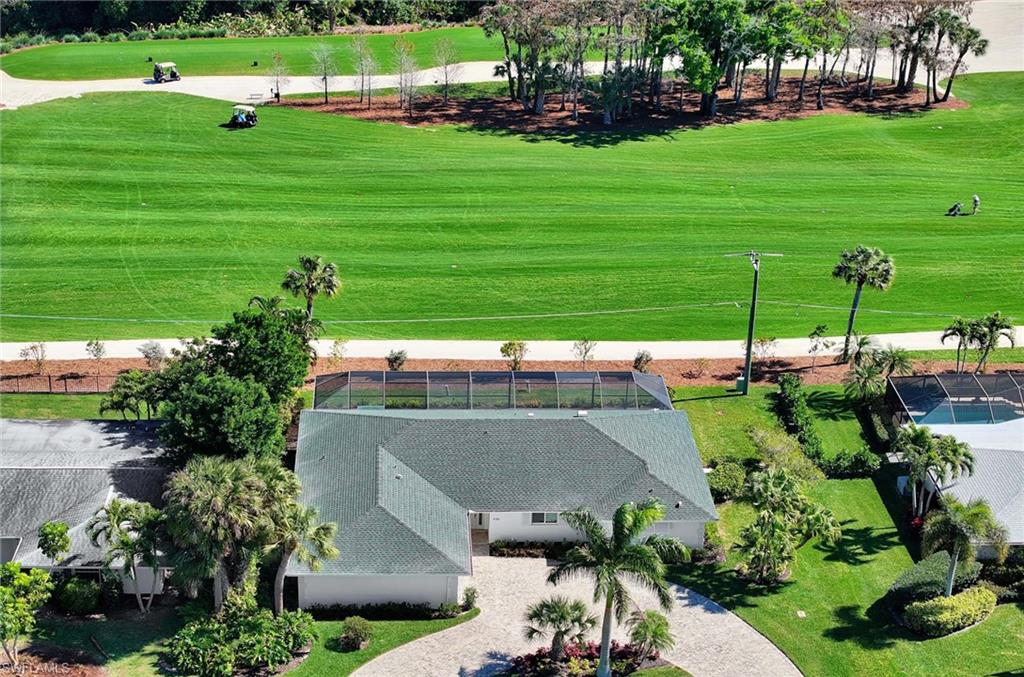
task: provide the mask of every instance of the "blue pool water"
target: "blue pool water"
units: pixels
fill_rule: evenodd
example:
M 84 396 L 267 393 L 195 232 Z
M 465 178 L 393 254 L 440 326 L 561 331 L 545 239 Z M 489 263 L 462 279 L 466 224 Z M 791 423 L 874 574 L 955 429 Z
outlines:
M 977 403 L 953 404 L 951 412 L 950 405 L 944 403 L 923 415 L 915 417 L 915 423 L 927 425 L 936 424 L 978 424 L 999 423 L 1016 419 L 1021 417 L 1011 405 L 1003 403 L 993 403 L 990 410 L 989 404 Z

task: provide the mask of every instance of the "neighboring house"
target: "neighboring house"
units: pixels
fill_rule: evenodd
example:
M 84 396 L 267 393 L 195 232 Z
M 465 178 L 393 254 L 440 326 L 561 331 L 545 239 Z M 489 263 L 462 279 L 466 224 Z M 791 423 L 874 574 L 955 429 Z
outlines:
M 472 575 L 472 555 L 496 540 L 575 541 L 580 536 L 563 521 L 560 512 L 589 507 L 606 523 L 620 504 L 656 496 L 667 506 L 668 514 L 652 531 L 676 537 L 692 547 L 703 546 L 704 525 L 717 517 L 686 415 L 682 412 L 636 408 L 636 397 L 628 410 L 587 410 L 544 408 L 495 408 L 493 397 L 483 409 L 315 409 L 302 412 L 295 469 L 303 485 L 302 502 L 318 508 L 321 519 L 338 523 L 337 545 L 341 554 L 316 573 L 293 560 L 287 574 L 298 579 L 299 605 L 376 603 L 390 601 L 436 604 L 456 601 L 459 577 Z M 331 406 L 351 399 L 333 394 L 320 405 Z M 660 392 L 651 401 L 671 403 L 659 378 Z M 431 372 L 432 384 L 452 375 Z M 520 388 L 525 375 L 516 374 Z
M 934 435 L 951 435 L 970 446 L 975 458 L 974 471 L 937 488 L 941 495 L 951 495 L 962 503 L 981 498 L 988 503 L 997 519 L 1007 528 L 1009 544 L 1024 545 L 1024 372 L 991 374 L 954 374 L 896 377 L 889 379 L 888 395 L 897 423 L 926 425 Z M 983 558 L 987 553 L 983 547 L 978 554 Z
M 86 522 L 114 496 L 148 502 L 158 507 L 162 505 L 162 488 L 167 472 L 155 462 L 160 451 L 151 427 L 138 423 L 95 421 L 36 421 L 0 419 L 0 562 L 16 561 L 24 567 L 50 568 L 51 562 L 37 547 L 37 531 L 44 522 L 57 521 L 68 523 L 72 550 L 56 561 L 56 568 L 81 573 L 105 570 L 103 547 L 91 544 L 85 529 Z M 140 586 L 147 590 L 153 575 L 148 568 L 139 570 Z

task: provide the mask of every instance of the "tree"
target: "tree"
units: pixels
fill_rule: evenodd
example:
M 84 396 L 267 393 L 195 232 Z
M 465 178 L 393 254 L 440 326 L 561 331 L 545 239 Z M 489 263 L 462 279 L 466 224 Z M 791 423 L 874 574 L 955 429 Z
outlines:
M 968 561 L 973 560 L 975 553 L 973 543 L 982 540 L 995 544 L 998 552 L 1005 556 L 1006 531 L 995 518 L 989 505 L 981 499 L 976 499 L 965 505 L 952 498 L 945 498 L 944 509 L 930 513 L 924 524 L 922 532 L 922 552 L 927 556 L 938 550 L 948 550 L 950 554 L 950 562 L 946 578 L 945 596 L 949 598 L 952 594 L 956 570 L 961 557 Z
M 1000 312 L 996 311 L 987 315 L 976 322 L 974 326 L 973 337 L 977 348 L 980 353 L 978 363 L 974 371 L 975 374 L 983 372 L 992 351 L 997 348 L 1003 338 L 1007 339 L 1011 347 L 1015 346 L 1015 331 L 1012 321 Z
M 125 576 L 132 581 L 133 590 L 140 612 L 148 612 L 149 604 L 144 604 L 138 581 L 137 567 L 140 559 L 151 568 L 154 580 L 149 599 L 150 605 L 155 594 L 158 570 L 157 556 L 159 543 L 158 525 L 162 519 L 161 514 L 149 504 L 121 499 L 114 497 L 86 523 L 86 531 L 93 545 L 99 546 L 102 540 L 105 545 L 104 561 L 108 566 L 117 561 L 122 561 Z
M 97 339 L 91 339 L 86 344 L 86 353 L 98 364 L 104 357 L 106 353 L 105 344 Z
M 449 100 L 450 86 L 460 78 L 461 68 L 453 42 L 448 37 L 442 37 L 434 46 L 434 63 L 440 76 L 443 90 L 443 100 L 446 105 Z
M 353 61 L 360 79 L 359 102 L 364 102 L 364 96 L 368 109 L 371 105 L 373 86 L 373 79 L 377 69 L 377 63 L 373 51 L 369 46 L 366 37 L 362 35 L 358 35 L 353 38 L 351 46 Z
M 325 17 L 328 23 L 328 33 L 334 34 L 339 19 L 347 17 L 352 10 L 356 0 L 313 0 L 312 4 L 312 8 Z
M 675 539 L 653 534 L 641 539 L 642 534 L 665 517 L 666 509 L 658 499 L 652 498 L 635 503 L 625 503 L 617 509 L 612 519 L 612 533 L 608 534 L 598 518 L 586 508 L 562 514 L 566 523 L 582 535 L 586 542 L 569 550 L 548 576 L 548 582 L 555 585 L 570 578 L 582 576 L 592 578 L 594 583 L 594 602 L 604 602 L 601 645 L 597 677 L 611 677 L 610 644 L 613 616 L 621 623 L 625 621 L 633 603 L 626 581 L 631 581 L 655 593 L 662 608 L 671 609 L 673 597 L 666 579 L 666 561 L 689 560 L 689 550 Z
M 844 378 L 845 392 L 850 399 L 859 401 L 865 404 L 869 404 L 881 397 L 885 390 L 885 376 L 882 371 L 882 367 L 873 361 L 868 362 L 852 367 Z
M 334 543 L 338 525 L 332 522 L 319 522 L 316 508 L 305 506 L 292 502 L 278 519 L 275 519 L 275 544 L 281 555 L 274 581 L 274 613 L 279 614 L 284 610 L 284 581 L 289 561 L 293 556 L 315 573 L 321 569 L 323 560 L 336 558 L 340 554 Z
M 213 577 L 215 610 L 220 610 L 227 591 L 244 586 L 250 574 L 250 558 L 257 549 L 263 547 L 268 534 L 272 532 L 272 513 L 266 507 L 266 483 L 257 470 L 256 461 L 251 457 L 235 460 L 219 457 L 195 457 L 182 469 L 171 474 L 166 485 L 165 497 L 168 534 L 180 551 L 187 553 L 191 572 L 204 578 Z
M 912 424 L 899 430 L 893 443 L 893 448 L 907 465 L 909 471 L 912 513 L 916 516 L 922 516 L 926 513 L 931 501 L 931 495 L 926 502 L 927 481 L 931 478 L 940 484 L 973 471 L 974 458 L 969 445 L 961 443 L 951 436 L 935 437 L 927 427 Z
M 869 364 L 872 360 L 875 353 L 875 346 L 874 339 L 868 335 L 862 335 L 854 331 L 849 347 L 847 361 L 851 367 L 857 367 Z
M 268 76 L 272 83 L 273 92 L 276 100 L 279 103 L 281 99 L 281 89 L 283 85 L 287 85 L 290 80 L 288 67 L 283 56 L 279 51 L 275 51 L 272 58 L 272 62 L 268 72 Z
M 149 369 L 156 371 L 162 369 L 167 359 L 167 354 L 162 345 L 156 341 L 151 340 L 142 344 L 138 349 L 143 356 Z
M 966 443 L 960 441 L 951 435 L 944 435 L 935 440 L 935 448 L 936 464 L 930 470 L 934 478 L 936 487 L 941 487 L 963 475 L 971 475 L 974 470 L 974 457 L 971 447 Z M 928 495 L 921 510 L 922 515 L 927 514 L 936 492 L 934 487 Z
M 277 406 L 291 400 L 304 381 L 310 364 L 308 343 L 305 336 L 297 334 L 287 320 L 287 315 L 279 312 L 264 312 L 254 307 L 244 311 L 233 313 L 233 321 L 213 327 L 212 335 L 215 340 L 208 347 L 209 356 L 225 373 L 238 379 L 250 377 L 265 388 L 271 402 Z
M 947 101 L 951 93 L 953 82 L 962 65 L 963 59 L 969 51 L 975 57 L 983 56 L 987 51 L 989 42 L 982 35 L 979 29 L 965 24 L 952 34 L 950 38 L 957 50 L 957 56 L 947 80 L 946 86 L 941 101 Z
M 64 522 L 48 521 L 39 528 L 37 533 L 38 539 L 38 547 L 43 554 L 51 560 L 51 571 L 55 566 L 56 560 L 63 554 L 70 551 L 71 540 L 68 534 L 69 525 Z
M 180 384 L 165 404 L 163 412 L 167 420 L 159 432 L 167 447 L 167 455 L 172 462 L 182 464 L 195 454 L 210 455 L 223 455 L 233 458 L 239 458 L 249 455 L 278 458 L 284 449 L 283 422 L 278 408 L 271 400 L 264 386 L 258 383 L 250 376 L 243 379 L 237 379 L 219 371 L 210 376 L 203 372 Z
M 957 340 L 956 353 L 956 372 L 961 373 L 966 367 L 967 355 L 967 351 L 975 335 L 975 328 L 972 323 L 960 317 L 955 317 L 951 323 L 945 328 L 940 341 L 945 344 L 948 339 L 954 338 Z
M 645 661 L 651 657 L 657 652 L 663 652 L 672 648 L 675 644 L 675 639 L 672 634 L 669 622 L 665 615 L 655 610 L 637 610 L 630 617 L 627 622 L 630 643 L 639 649 L 641 661 Z
M 764 471 L 752 474 L 749 483 L 749 495 L 756 514 L 755 521 L 742 530 L 740 548 L 746 557 L 740 571 L 761 583 L 774 583 L 784 576 L 799 547 L 815 537 L 829 545 L 835 545 L 842 536 L 841 528 L 831 511 L 813 503 L 803 493 L 801 483 L 784 469 L 769 468 Z
M 22 637 L 29 635 L 35 627 L 37 612 L 48 600 L 53 589 L 53 584 L 48 573 L 40 569 L 32 569 L 27 572 L 21 571 L 20 565 L 15 562 L 8 562 L 0 565 L 0 644 L 12 666 L 19 666 L 19 647 Z
M 832 272 L 833 278 L 840 279 L 846 283 L 855 285 L 855 292 L 847 327 L 842 355 L 842 361 L 849 359 L 850 342 L 863 288 L 867 287 L 882 291 L 887 290 L 893 282 L 895 271 L 892 259 L 879 249 L 858 245 L 854 251 L 844 250 Z
M 400 109 L 407 110 L 411 116 L 419 78 L 418 67 L 414 54 L 415 45 L 410 41 L 400 36 L 393 44 L 392 48 L 394 69 L 398 77 L 399 103 Z
M 521 371 L 523 361 L 527 352 L 527 346 L 525 342 L 517 340 L 511 340 L 501 344 L 500 351 L 501 355 L 507 359 L 510 371 Z
M 283 290 L 298 298 L 304 298 L 306 302 L 306 313 L 309 319 L 313 319 L 314 301 L 317 296 L 322 295 L 331 298 L 338 294 L 342 288 L 342 283 L 337 273 L 337 266 L 333 263 L 323 263 L 321 256 L 299 256 L 299 269 L 289 269 L 281 285 Z
M 580 362 L 583 370 L 587 369 L 588 365 L 593 359 L 594 350 L 596 349 L 597 343 L 591 339 L 583 338 L 573 343 L 573 353 Z
M 136 419 L 141 418 L 142 406 L 146 406 L 147 418 L 151 418 L 156 406 L 152 399 L 156 395 L 150 391 L 156 382 L 153 372 L 146 372 L 136 369 L 119 373 L 110 389 L 101 400 L 99 408 L 100 416 L 109 411 L 117 411 L 121 413 L 123 419 L 127 420 L 127 413 L 132 413 Z
M 885 379 L 894 375 L 909 375 L 913 373 L 913 363 L 909 353 L 906 349 L 889 345 L 886 348 L 874 351 L 872 355 L 872 362 L 883 372 Z
M 311 50 L 313 82 L 318 86 L 323 86 L 324 104 L 329 103 L 329 91 L 330 85 L 338 71 L 333 48 L 324 43 L 320 43 Z
M 551 638 L 551 659 L 556 662 L 562 660 L 566 644 L 580 644 L 585 640 L 586 636 L 597 624 L 597 617 L 589 612 L 586 604 L 580 600 L 572 600 L 566 597 L 556 595 L 535 603 L 528 607 L 525 617 L 527 624 L 524 629 L 524 636 L 527 640 Z
M 827 337 L 828 330 L 828 326 L 824 324 L 818 324 L 808 337 L 810 341 L 810 347 L 809 352 L 812 357 L 811 373 L 814 373 L 817 358 L 819 354 L 825 353 L 833 348 L 836 343 Z
M 37 342 L 29 345 L 19 351 L 19 357 L 23 360 L 33 362 L 35 374 L 42 374 L 45 368 L 46 354 L 46 344 L 41 342 Z

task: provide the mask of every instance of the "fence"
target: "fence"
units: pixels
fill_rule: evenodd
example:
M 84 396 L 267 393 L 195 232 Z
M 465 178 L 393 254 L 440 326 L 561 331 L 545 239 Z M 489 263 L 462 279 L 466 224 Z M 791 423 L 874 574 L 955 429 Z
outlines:
M 82 394 L 108 392 L 116 379 L 114 375 L 88 375 L 73 373 L 57 375 L 7 375 L 0 377 L 0 393 Z

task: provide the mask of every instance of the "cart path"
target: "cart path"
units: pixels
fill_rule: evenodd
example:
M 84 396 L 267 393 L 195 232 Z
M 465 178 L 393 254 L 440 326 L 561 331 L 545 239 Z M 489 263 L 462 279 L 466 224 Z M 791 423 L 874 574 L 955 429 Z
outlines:
M 352 358 L 380 358 L 395 350 L 405 350 L 411 359 L 503 360 L 500 354 L 501 341 L 471 340 L 353 340 L 345 343 L 345 356 Z M 741 336 L 728 340 L 690 341 L 598 341 L 594 354 L 595 360 L 632 360 L 638 350 L 648 350 L 655 359 L 738 358 L 743 356 Z M 941 342 L 942 331 L 872 334 L 877 346 L 891 345 L 911 350 L 953 349 L 955 344 Z M 573 354 L 573 341 L 527 341 L 527 360 L 568 361 L 579 359 Z M 155 340 L 168 350 L 180 345 L 179 339 L 163 339 L 105 340 L 106 358 L 136 358 L 140 356 L 139 348 L 150 340 Z M 45 342 L 47 359 L 88 359 L 85 341 Z M 777 340 L 776 357 L 807 357 L 811 342 L 806 338 L 790 338 Z M 20 351 L 31 344 L 25 342 L 0 343 L 0 360 L 17 360 Z M 319 355 L 329 355 L 333 341 L 323 338 L 315 343 Z M 1016 345 L 1024 347 L 1024 325 L 1016 328 Z M 842 337 L 832 337 L 837 343 L 836 352 L 842 343 Z
M 255 94 L 262 100 L 270 99 L 270 79 L 264 76 L 189 76 L 187 63 L 180 63 L 183 79 L 177 82 L 154 84 L 147 78 L 71 81 L 28 80 L 15 78 L 0 69 L 0 105 L 6 108 L 15 108 L 67 97 L 75 97 L 94 92 L 155 91 L 175 92 L 233 102 L 246 102 Z M 1024 0 L 979 0 L 975 4 L 971 20 L 990 42 L 987 53 L 980 57 L 967 57 L 964 72 L 1024 71 Z M 469 83 L 503 80 L 493 74 L 496 62 L 463 62 L 457 82 Z M 317 88 L 312 78 L 302 75 L 293 75 L 289 84 L 282 87 L 282 94 L 291 94 L 315 92 Z M 330 86 L 333 91 L 358 90 L 358 77 L 350 75 L 335 77 Z M 883 52 L 878 55 L 877 75 L 882 78 L 892 69 L 888 53 Z M 375 79 L 376 88 L 388 88 L 397 86 L 397 75 L 378 75 Z M 425 84 L 439 80 L 437 69 L 419 71 L 419 82 Z M 803 68 L 802 59 L 786 63 L 787 68 Z M 602 62 L 589 62 L 589 72 L 598 72 Z M 854 53 L 850 61 L 850 68 L 855 68 L 858 59 Z
M 356 670 L 354 677 L 391 677 L 395 675 L 421 675 L 425 677 L 483 677 L 498 674 L 506 666 L 508 657 L 533 650 L 545 644 L 542 640 L 528 641 L 522 637 L 523 615 L 527 606 L 554 593 L 584 600 L 599 614 L 598 605 L 592 604 L 593 584 L 585 578 L 566 581 L 556 587 L 545 583 L 549 567 L 544 559 L 474 557 L 473 578 L 461 580 L 461 587 L 474 586 L 479 590 L 480 616 L 465 623 L 393 649 Z M 681 586 L 672 585 L 675 602 L 667 614 L 677 645 L 662 656 L 697 677 L 734 677 L 750 675 L 769 675 L 773 677 L 798 677 L 801 673 L 781 650 L 737 616 L 708 598 Z M 633 589 L 634 600 L 644 609 L 658 608 L 654 595 L 647 591 Z M 626 632 L 617 624 L 612 637 L 623 640 Z M 590 639 L 600 637 L 596 628 Z

